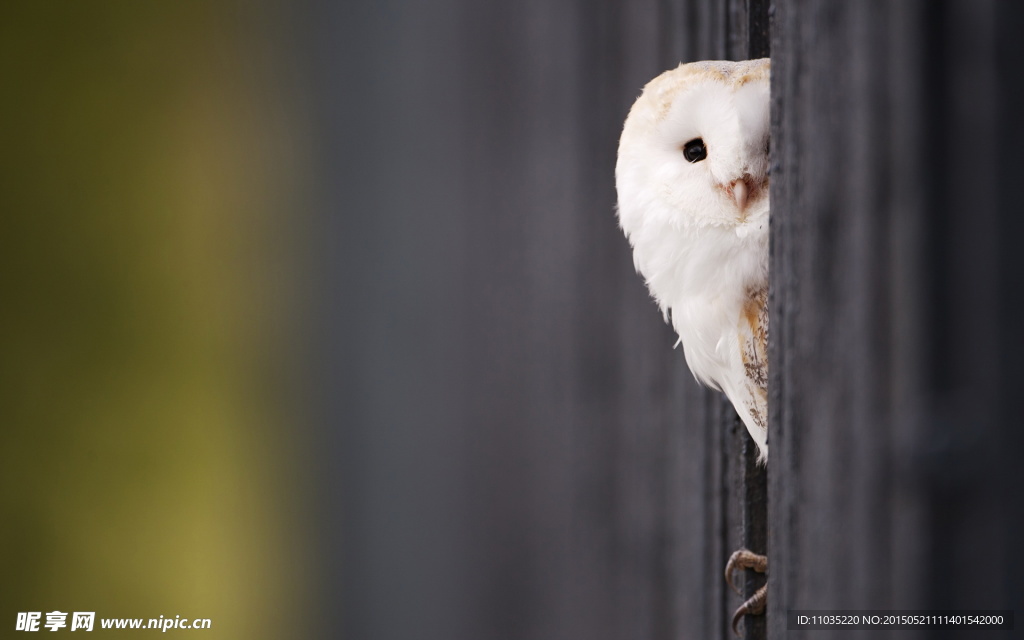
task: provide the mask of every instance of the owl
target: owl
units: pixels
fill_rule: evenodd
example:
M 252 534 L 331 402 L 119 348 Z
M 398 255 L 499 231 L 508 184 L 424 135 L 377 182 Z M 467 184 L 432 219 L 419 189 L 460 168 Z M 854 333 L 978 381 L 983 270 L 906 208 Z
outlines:
M 769 63 L 768 59 L 739 62 L 713 61 L 684 64 L 648 82 L 626 119 L 619 146 L 616 173 L 619 223 L 633 248 L 634 263 L 663 314 L 677 332 L 689 368 L 700 382 L 726 393 L 765 459 L 767 455 L 767 305 L 769 206 Z
M 759 450 L 761 462 L 767 459 L 767 377 L 769 218 L 769 59 L 742 61 L 706 61 L 680 65 L 649 82 L 629 113 L 620 139 L 616 172 L 619 223 L 633 249 L 634 263 L 665 318 L 677 334 L 690 370 L 701 383 L 726 393 Z M 742 549 L 727 564 L 726 578 L 731 586 L 731 571 L 740 566 L 765 570 L 767 560 Z M 764 593 L 760 602 L 747 602 L 749 613 L 763 607 Z

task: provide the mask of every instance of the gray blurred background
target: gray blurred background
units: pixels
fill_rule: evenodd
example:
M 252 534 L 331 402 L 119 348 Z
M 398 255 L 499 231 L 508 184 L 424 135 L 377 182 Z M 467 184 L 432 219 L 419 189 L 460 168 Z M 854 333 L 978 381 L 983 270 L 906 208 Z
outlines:
M 453 1 L 421 4 L 394 2 L 318 6 L 311 14 L 311 41 L 318 178 L 318 272 L 324 275 L 315 318 L 323 322 L 319 405 L 337 428 L 321 436 L 331 469 L 319 490 L 332 509 L 323 513 L 327 539 L 342 542 L 327 551 L 331 596 L 351 637 L 420 638 L 644 637 L 670 633 L 687 609 L 702 618 L 700 603 L 675 599 L 685 553 L 703 566 L 707 549 L 703 534 L 680 541 L 686 518 L 703 516 L 680 508 L 685 490 L 704 492 L 705 470 L 679 464 L 687 442 L 704 436 L 672 429 L 683 397 L 718 408 L 718 402 L 698 390 L 632 266 L 630 251 L 616 224 L 613 170 L 620 123 L 645 82 L 701 43 L 681 41 L 686 19 L 698 18 L 724 34 L 717 9 L 642 3 L 529 2 L 508 4 Z

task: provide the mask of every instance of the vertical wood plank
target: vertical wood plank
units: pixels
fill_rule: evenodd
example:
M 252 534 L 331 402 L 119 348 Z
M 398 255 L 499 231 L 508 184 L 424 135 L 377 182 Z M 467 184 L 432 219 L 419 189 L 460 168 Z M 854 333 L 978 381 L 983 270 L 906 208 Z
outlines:
M 1007 319 L 1019 311 L 1020 260 L 1013 259 L 1020 223 L 1009 211 L 1019 209 L 1007 167 L 1019 167 L 1020 97 L 1010 51 L 1018 51 L 1021 11 L 1010 3 L 963 1 L 841 4 L 812 0 L 778 0 L 773 25 L 772 253 L 769 516 L 771 557 L 768 637 L 817 637 L 819 632 L 787 632 L 786 609 L 1009 608 L 1020 602 L 1020 572 L 1014 547 L 1021 524 L 1019 490 L 1012 495 L 1003 487 L 1020 487 L 1020 468 L 1002 452 L 1019 438 L 1019 416 L 1004 380 L 1020 378 L 1019 368 L 1007 354 L 1019 352 L 1020 338 Z M 970 629 L 947 629 L 940 632 L 877 631 L 872 637 L 973 637 Z M 949 143 L 968 139 L 969 154 L 958 153 Z M 836 631 L 834 637 L 857 637 L 864 632 Z
M 895 147 L 889 131 L 892 110 L 914 87 L 900 88 L 891 102 L 893 68 L 905 63 L 889 56 L 890 34 L 877 26 L 890 24 L 899 10 L 879 3 L 840 4 L 810 1 L 777 2 L 773 47 L 773 244 L 771 443 L 769 502 L 773 570 L 769 578 L 769 637 L 785 637 L 787 608 L 868 608 L 910 604 L 915 593 L 895 593 L 891 576 L 903 558 L 891 548 L 895 490 L 908 478 L 898 475 L 899 458 L 889 439 L 893 433 L 891 321 L 906 303 L 890 296 L 891 226 L 896 218 L 892 186 L 910 180 L 917 168 L 896 159 L 908 150 Z

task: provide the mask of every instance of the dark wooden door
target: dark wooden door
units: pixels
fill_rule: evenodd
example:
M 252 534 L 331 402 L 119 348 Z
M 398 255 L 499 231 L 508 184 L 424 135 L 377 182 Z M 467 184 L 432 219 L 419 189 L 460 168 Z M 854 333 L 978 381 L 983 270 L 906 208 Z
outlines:
M 1019 319 L 1024 272 L 1015 246 L 1021 230 L 1019 183 L 1022 99 L 1017 68 L 1022 59 L 1020 3 L 957 0 L 882 3 L 781 0 L 775 3 L 773 34 L 772 314 L 769 503 L 771 556 L 769 638 L 815 637 L 822 632 L 787 632 L 787 609 L 1011 608 L 1022 603 L 1020 554 L 1013 551 L 1021 535 L 1021 416 L 1015 406 L 1021 383 Z M 978 629 L 948 629 L 920 632 L 922 637 L 978 637 Z M 908 631 L 876 631 L 872 637 L 912 637 Z

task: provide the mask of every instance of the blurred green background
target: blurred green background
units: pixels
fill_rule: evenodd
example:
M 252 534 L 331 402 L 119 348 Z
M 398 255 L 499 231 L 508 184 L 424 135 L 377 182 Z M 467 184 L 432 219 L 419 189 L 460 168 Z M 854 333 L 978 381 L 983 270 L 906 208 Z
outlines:
M 12 635 L 17 611 L 95 611 L 98 617 L 189 617 L 213 619 L 208 638 L 302 638 L 309 588 L 307 481 L 299 461 L 304 440 L 296 345 L 288 344 L 301 302 L 294 283 L 300 261 L 302 132 L 287 56 L 286 20 L 271 4 L 209 2 L 11 3 L 0 18 L 0 159 L 0 237 L 2 242 L 0 491 L 1 495 L 0 636 Z

